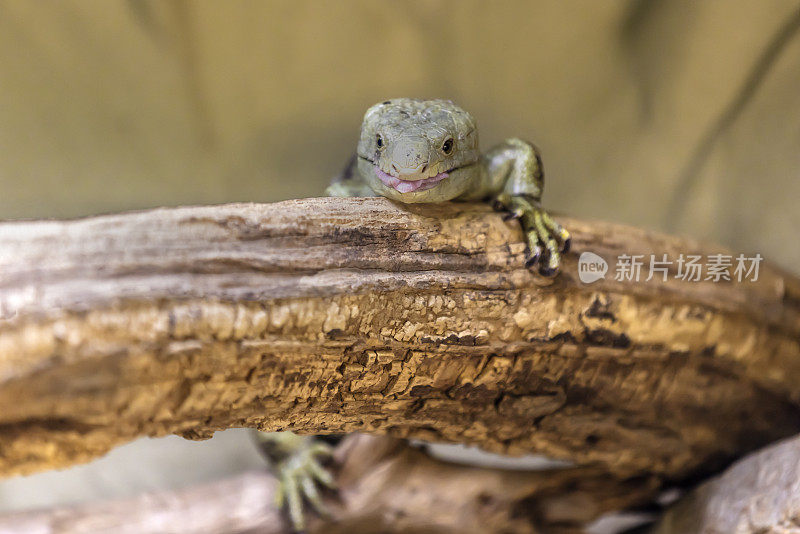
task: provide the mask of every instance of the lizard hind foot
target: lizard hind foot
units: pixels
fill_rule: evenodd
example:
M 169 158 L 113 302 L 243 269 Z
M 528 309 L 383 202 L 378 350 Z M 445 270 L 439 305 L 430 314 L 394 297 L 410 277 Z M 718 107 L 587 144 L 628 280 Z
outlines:
M 333 449 L 330 445 L 312 436 L 299 436 L 290 432 L 258 433 L 257 437 L 259 445 L 270 463 L 270 467 L 278 480 L 278 488 L 276 494 L 276 505 L 288 514 L 292 528 L 297 533 L 306 532 L 306 502 L 320 517 L 329 518 L 331 514 L 324 502 L 319 490 L 320 486 L 336 491 L 336 484 L 332 475 L 322 464 L 331 457 Z

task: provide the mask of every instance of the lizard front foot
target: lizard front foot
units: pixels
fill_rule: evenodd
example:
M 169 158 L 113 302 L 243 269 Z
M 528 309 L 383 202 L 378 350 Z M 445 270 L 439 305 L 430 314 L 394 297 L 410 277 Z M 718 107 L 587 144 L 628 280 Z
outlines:
M 301 436 L 288 432 L 276 432 L 270 433 L 258 432 L 257 437 L 259 445 L 269 461 L 279 483 L 276 499 L 277 507 L 287 510 L 293 529 L 297 532 L 304 532 L 306 527 L 304 504 L 304 499 L 323 517 L 330 517 L 329 511 L 323 502 L 318 488 L 320 484 L 331 489 L 337 489 L 332 475 L 322 466 L 322 461 L 331 457 L 333 447 L 311 436 Z
M 537 267 L 540 274 L 547 277 L 555 276 L 559 270 L 562 254 L 569 251 L 571 240 L 569 232 L 553 219 L 549 213 L 541 207 L 537 201 L 525 196 L 511 196 L 504 199 L 498 199 L 494 206 L 501 206 L 509 212 L 506 218 L 518 218 L 526 237 L 529 250 L 525 265 L 530 268 Z

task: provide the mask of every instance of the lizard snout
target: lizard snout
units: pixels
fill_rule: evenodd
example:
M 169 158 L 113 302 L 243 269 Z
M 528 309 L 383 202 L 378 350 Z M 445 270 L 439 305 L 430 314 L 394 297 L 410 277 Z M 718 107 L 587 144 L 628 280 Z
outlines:
M 392 152 L 390 166 L 394 174 L 399 177 L 409 175 L 418 175 L 424 173 L 428 166 L 429 158 L 429 154 L 428 145 L 421 143 L 407 143 L 399 143 Z
M 424 163 L 421 168 L 417 167 L 416 168 L 402 167 L 398 167 L 395 163 L 391 163 L 391 167 L 394 173 L 399 176 L 402 175 L 419 174 L 424 173 L 427 168 L 427 163 Z

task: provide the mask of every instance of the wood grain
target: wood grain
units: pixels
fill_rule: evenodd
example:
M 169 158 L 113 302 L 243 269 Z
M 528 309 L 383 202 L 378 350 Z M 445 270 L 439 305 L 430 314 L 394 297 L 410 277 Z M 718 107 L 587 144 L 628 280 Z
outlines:
M 543 279 L 525 270 L 520 228 L 482 205 L 456 204 L 399 208 L 385 199 L 324 199 L 155 210 L 69 221 L 0 223 L 0 473 L 26 473 L 89 460 L 130 439 L 174 433 L 202 440 L 221 428 L 242 427 L 320 433 L 353 431 L 474 444 L 503 453 L 537 452 L 583 464 L 599 465 L 618 477 L 652 475 L 678 482 L 712 471 L 748 451 L 800 430 L 800 285 L 795 278 L 764 264 L 757 282 L 614 281 L 612 268 L 617 254 L 711 254 L 721 249 L 624 226 L 560 217 L 573 234 L 573 248 L 556 280 Z M 612 262 L 607 278 L 587 286 L 577 280 L 577 256 L 590 250 Z

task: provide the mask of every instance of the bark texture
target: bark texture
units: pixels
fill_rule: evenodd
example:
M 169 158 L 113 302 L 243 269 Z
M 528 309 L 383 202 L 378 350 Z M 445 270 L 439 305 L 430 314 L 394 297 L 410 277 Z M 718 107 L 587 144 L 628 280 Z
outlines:
M 591 250 L 613 264 L 618 254 L 708 254 L 721 251 L 695 242 L 605 223 L 559 218 L 575 237 L 561 274 L 554 280 L 541 279 L 524 268 L 524 247 L 519 226 L 480 204 L 398 207 L 384 199 L 306 199 L 267 205 L 248 204 L 156 210 L 78 220 L 3 223 L 0 233 L 0 473 L 23 473 L 86 461 L 138 436 L 174 433 L 201 440 L 219 429 L 244 426 L 317 433 L 354 431 L 475 444 L 502 453 L 537 452 L 583 464 L 598 464 L 617 477 L 654 476 L 678 481 L 708 472 L 756 447 L 800 431 L 800 285 L 795 278 L 764 264 L 757 282 L 666 281 L 616 282 L 611 275 L 589 286 L 577 281 L 578 254 Z
M 324 521 L 312 514 L 308 516 L 310 533 L 347 534 L 359 532 L 409 534 L 483 534 L 490 532 L 521 534 L 579 532 L 583 525 L 601 513 L 641 501 L 650 496 L 657 486 L 655 478 L 621 481 L 609 476 L 601 469 L 588 467 L 536 472 L 509 471 L 455 465 L 433 459 L 422 451 L 392 438 L 350 434 L 336 451 L 339 492 L 325 497 L 333 518 Z M 138 534 L 177 532 L 190 534 L 249 532 L 264 534 L 291 534 L 288 522 L 274 507 L 276 479 L 265 472 L 251 472 L 230 479 L 181 490 L 152 493 L 129 499 L 0 516 L 0 533 L 34 532 L 67 534 L 99 531 Z

